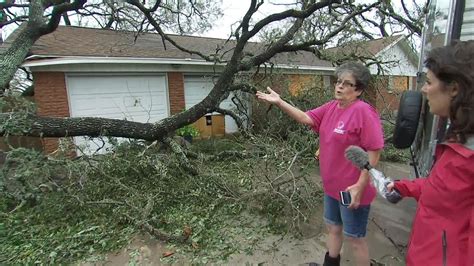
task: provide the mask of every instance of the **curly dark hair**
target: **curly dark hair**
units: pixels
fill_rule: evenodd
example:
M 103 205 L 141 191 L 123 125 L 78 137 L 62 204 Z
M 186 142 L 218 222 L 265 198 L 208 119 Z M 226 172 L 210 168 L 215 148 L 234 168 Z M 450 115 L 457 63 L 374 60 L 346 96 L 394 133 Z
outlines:
M 452 84 L 456 85 L 458 89 L 457 95 L 452 98 L 451 103 L 449 116 L 451 123 L 447 133 L 447 139 L 456 142 L 465 143 L 467 138 L 474 134 L 474 40 L 468 41 L 455 41 L 452 45 L 436 48 L 430 51 L 424 63 L 427 68 L 433 72 L 436 77 L 442 81 L 445 85 Z

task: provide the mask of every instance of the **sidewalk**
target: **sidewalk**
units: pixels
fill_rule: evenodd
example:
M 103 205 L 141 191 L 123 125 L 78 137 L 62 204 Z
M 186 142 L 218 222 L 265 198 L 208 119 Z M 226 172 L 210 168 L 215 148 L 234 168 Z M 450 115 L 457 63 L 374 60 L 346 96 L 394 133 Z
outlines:
M 413 199 L 404 199 L 396 204 L 391 204 L 379 195 L 372 205 L 368 229 L 368 238 L 370 257 L 386 265 L 405 265 L 404 259 L 406 250 L 406 246 L 409 238 L 412 221 L 416 211 L 416 201 Z M 409 177 L 411 168 L 407 165 L 388 163 L 380 163 L 378 169 L 385 173 L 385 175 L 394 179 L 399 179 Z M 343 265 L 353 265 L 351 262 Z
M 372 205 L 369 221 L 367 237 L 369 245 L 370 257 L 383 265 L 392 266 L 405 265 L 404 259 L 406 250 L 406 245 L 410 234 L 412 218 L 413 218 L 416 210 L 416 202 L 412 199 L 405 199 L 397 204 L 391 204 L 379 196 Z M 306 226 L 303 239 L 294 239 L 289 237 L 277 238 L 270 238 L 265 240 L 261 250 L 257 250 L 252 256 L 241 254 L 233 255 L 227 265 L 306 265 L 310 262 L 315 262 L 322 263 L 326 251 L 325 242 L 326 236 L 324 223 L 322 221 L 322 208 L 319 213 L 313 217 L 311 222 Z M 398 179 L 408 177 L 411 170 L 410 166 L 406 165 L 390 163 L 381 163 L 377 168 L 393 179 Z M 342 253 L 341 265 L 346 266 L 355 265 L 350 248 L 347 244 L 343 246 Z M 316 169 L 314 178 L 319 181 L 318 169 Z
M 303 226 L 302 237 L 297 239 L 289 235 L 279 236 L 275 235 L 263 239 L 259 247 L 250 255 L 244 252 L 232 255 L 225 265 L 306 265 L 310 262 L 322 263 L 326 249 L 325 245 L 326 231 L 322 216 L 322 205 L 307 224 Z M 379 197 L 373 202 L 369 222 L 367 235 L 370 257 L 381 264 L 376 265 L 397 266 L 405 265 L 404 257 L 411 227 L 411 223 L 416 210 L 416 202 L 412 199 L 405 199 L 395 205 L 388 202 L 384 199 Z M 164 265 L 159 261 L 163 253 L 168 250 L 160 241 L 146 237 L 139 237 L 120 252 L 109 254 L 108 258 L 101 263 L 81 263 L 78 265 Z M 411 168 L 407 165 L 388 163 L 381 163 L 377 168 L 393 179 L 399 179 L 409 176 Z M 350 245 L 343 245 L 341 265 L 346 266 L 356 265 L 353 260 Z M 319 169 L 314 169 L 313 177 L 316 181 L 320 182 Z M 184 258 L 180 260 L 174 265 L 189 265 Z

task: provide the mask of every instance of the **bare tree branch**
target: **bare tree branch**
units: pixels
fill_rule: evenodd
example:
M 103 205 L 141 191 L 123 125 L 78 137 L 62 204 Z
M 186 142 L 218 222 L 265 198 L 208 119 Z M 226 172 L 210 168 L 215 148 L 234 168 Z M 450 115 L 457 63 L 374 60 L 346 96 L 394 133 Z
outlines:
M 243 129 L 244 128 L 242 119 L 234 112 L 233 111 L 221 108 L 216 108 L 216 110 L 215 111 L 219 113 L 224 115 L 228 115 L 232 117 L 236 123 L 239 129 Z
M 157 0 L 152 7 L 147 7 L 140 0 L 128 0 L 119 5 L 115 3 L 108 4 L 100 3 L 86 4 L 86 0 L 65 1 L 59 0 L 51 1 L 31 1 L 28 6 L 28 16 L 12 16 L 12 23 L 27 19 L 20 28 L 15 31 L 13 41 L 8 44 L 8 48 L 0 53 L 0 87 L 5 89 L 11 79 L 9 75 L 15 72 L 26 56 L 31 46 L 41 35 L 54 31 L 62 17 L 66 19 L 68 11 L 79 18 L 92 17 L 101 25 L 111 28 L 118 28 L 123 22 L 138 31 L 136 38 L 144 31 L 155 31 L 161 36 L 164 46 L 172 45 L 183 52 L 198 56 L 206 61 L 225 64 L 210 92 L 202 101 L 185 111 L 163 119 L 155 124 L 145 124 L 119 120 L 111 120 L 100 118 L 43 118 L 29 115 L 26 119 L 34 125 L 30 130 L 22 133 L 27 135 L 56 137 L 85 135 L 94 136 L 108 135 L 112 136 L 153 140 L 162 139 L 178 128 L 195 121 L 207 113 L 218 110 L 233 117 L 238 115 L 219 109 L 219 104 L 233 91 L 243 91 L 254 93 L 256 89 L 250 85 L 236 84 L 236 74 L 257 67 L 257 73 L 263 65 L 265 70 L 273 68 L 270 59 L 279 53 L 301 51 L 310 51 L 320 58 L 327 58 L 319 51 L 329 42 L 338 40 L 337 35 L 350 30 L 358 29 L 360 35 L 370 39 L 372 35 L 362 29 L 371 24 L 380 27 L 384 24 L 364 17 L 364 13 L 381 6 L 381 0 L 369 5 L 356 5 L 351 1 L 343 2 L 335 0 L 307 1 L 297 5 L 298 9 L 290 9 L 267 16 L 252 25 L 251 19 L 263 4 L 264 0 L 252 0 L 240 24 L 233 34 L 237 40 L 231 40 L 232 36 L 221 46 L 217 47 L 209 54 L 191 49 L 177 42 L 165 32 L 170 23 L 182 33 L 187 27 L 183 23 L 193 17 L 203 18 L 206 14 L 199 10 L 199 3 L 195 1 L 183 2 L 173 5 Z M 274 22 L 287 23 L 270 43 L 249 43 L 250 39 Z M 318 32 L 302 33 L 310 17 L 315 23 L 308 23 L 309 28 Z M 383 13 L 388 18 L 393 18 L 392 10 L 389 6 Z M 11 121 L 11 117 L 5 114 L 0 117 L 0 121 Z M 46 7 L 50 7 L 51 14 L 44 15 Z M 411 18 L 400 17 L 416 25 Z M 175 21 L 171 20 L 162 14 L 170 15 Z M 0 132 L 0 134 L 10 134 L 10 132 Z M 132 13 L 128 16 L 123 15 L 128 12 Z M 370 63 L 370 59 L 363 59 Z
M 0 91 L 4 91 L 9 87 L 8 85 L 10 81 L 28 53 L 30 48 L 40 36 L 54 31 L 57 27 L 60 21 L 62 14 L 68 11 L 78 9 L 85 4 L 86 0 L 77 0 L 70 3 L 61 3 L 53 8 L 52 14 L 48 21 L 46 22 L 43 16 L 44 8 L 42 1 L 31 1 L 29 7 L 28 14 L 29 20 L 21 24 L 25 24 L 16 29 L 16 38 L 5 48 L 7 49 L 0 54 L 0 69 L 3 69 L 0 73 Z
M 381 2 L 376 2 L 362 9 L 356 11 L 346 16 L 342 21 L 341 25 L 331 32 L 327 34 L 325 38 L 318 40 L 314 39 L 302 43 L 290 45 L 285 45 L 292 37 L 301 24 L 296 22 L 294 25 L 279 41 L 272 45 L 273 46 L 263 53 L 249 60 L 248 64 L 242 63 L 241 70 L 247 70 L 256 65 L 262 64 L 277 53 L 282 52 L 286 52 L 302 50 L 308 50 L 308 48 L 315 45 L 319 45 L 323 44 L 327 42 L 336 35 L 347 27 L 347 23 L 354 17 L 371 9 L 379 4 Z M 315 49 L 311 49 L 315 54 L 320 54 Z
M 148 9 L 144 7 L 144 5 L 137 0 L 127 0 L 127 4 L 128 3 L 136 7 L 141 11 L 142 11 L 145 16 L 152 25 L 162 37 L 165 40 L 169 42 L 174 46 L 181 50 L 190 54 L 194 54 L 199 56 L 205 60 L 207 61 L 211 61 L 211 62 L 216 60 L 215 58 L 205 55 L 202 53 L 198 51 L 193 51 L 181 46 L 178 44 L 163 31 L 155 19 L 152 14 Z M 165 48 L 166 50 L 166 45 Z
M 421 36 L 422 29 L 420 24 L 421 22 L 421 16 L 418 21 L 416 19 L 414 23 L 412 20 L 406 19 L 401 16 L 394 11 L 392 7 L 388 8 L 388 11 L 383 9 L 379 9 L 380 12 L 385 15 L 390 17 L 403 24 L 407 26 L 410 31 L 414 32 L 418 35 Z

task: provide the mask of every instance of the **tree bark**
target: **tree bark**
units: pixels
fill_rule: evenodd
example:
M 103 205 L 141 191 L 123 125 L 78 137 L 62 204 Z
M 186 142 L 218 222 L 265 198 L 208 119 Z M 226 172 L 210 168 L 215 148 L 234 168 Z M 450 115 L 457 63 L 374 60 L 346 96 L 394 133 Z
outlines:
M 0 54 L 0 69 L 3 69 L 0 72 L 0 89 L 2 92 L 6 90 L 10 81 L 13 77 L 17 70 L 23 62 L 27 55 L 31 47 L 35 42 L 41 36 L 35 29 L 31 27 L 25 22 L 16 30 L 8 40 L 13 39 L 13 42 L 8 41 L 3 43 L 2 48 L 6 50 Z
M 12 36 L 8 38 L 8 42 L 3 43 L 0 50 L 0 92 L 4 92 L 8 87 L 9 83 L 20 66 L 27 56 L 30 49 L 37 40 L 43 35 L 53 32 L 58 27 L 62 14 L 68 13 L 67 11 L 81 8 L 86 2 L 86 0 L 76 0 L 72 2 L 61 1 L 57 4 L 44 1 L 31 1 L 29 4 L 29 19 L 27 22 L 23 22 L 12 34 Z M 51 15 L 47 21 L 44 16 L 43 18 L 44 9 L 48 8 L 50 4 L 54 6 Z
M 21 135 L 39 137 L 62 137 L 85 136 L 97 137 L 102 136 L 109 136 L 149 140 L 151 141 L 161 139 L 166 135 L 168 131 L 165 123 L 154 124 L 152 123 L 143 123 L 123 120 L 91 117 L 75 118 L 64 118 L 42 117 L 34 115 L 29 115 L 23 118 L 18 116 L 13 113 L 2 113 L 0 116 L 0 124 L 26 125 L 23 127 L 15 129 L 9 131 L 2 128 L 0 135 Z
M 250 70 L 267 62 L 278 53 L 312 49 L 317 52 L 316 46 L 324 44 L 345 28 L 347 23 L 357 16 L 381 5 L 380 1 L 349 11 L 344 15 L 341 23 L 338 27 L 331 29 L 320 39 L 314 38 L 308 41 L 297 41 L 294 35 L 300 31 L 304 21 L 317 11 L 327 7 L 331 13 L 331 7 L 337 8 L 341 1 L 335 0 L 325 0 L 323 1 L 309 1 L 302 6 L 301 10 L 291 9 L 278 13 L 272 14 L 251 25 L 251 18 L 261 5 L 261 1 L 253 1 L 239 26 L 234 34 L 236 38 L 235 45 L 231 56 L 209 94 L 199 103 L 185 111 L 164 119 L 154 124 L 102 118 L 54 118 L 40 117 L 33 115 L 24 116 L 8 114 L 0 114 L 0 123 L 8 125 L 0 128 L 0 134 L 21 135 L 44 137 L 66 137 L 87 135 L 92 137 L 109 136 L 151 140 L 161 140 L 178 128 L 196 121 L 207 113 L 218 111 L 234 117 L 241 127 L 243 122 L 231 112 L 219 109 L 219 104 L 228 97 L 229 93 L 239 87 L 249 89 L 249 87 L 234 84 L 237 72 Z M 79 0 L 69 1 L 60 0 L 56 1 L 30 1 L 28 5 L 29 13 L 27 21 L 11 35 L 11 41 L 2 45 L 0 52 L 0 91 L 5 89 L 20 65 L 26 57 L 30 48 L 39 37 L 53 31 L 58 27 L 61 16 L 67 16 L 67 11 L 82 9 L 87 0 Z M 284 33 L 262 51 L 250 56 L 244 53 L 250 39 L 271 23 L 285 20 L 292 20 L 292 25 Z M 161 29 L 162 24 L 153 16 L 159 5 L 159 0 L 152 9 L 146 8 L 142 1 L 132 0 L 126 0 L 125 2 L 136 7 L 144 14 L 151 26 L 167 41 L 182 51 L 199 56 L 209 62 L 219 63 L 215 56 L 204 55 L 199 51 L 193 51 L 179 45 Z M 43 16 L 45 9 L 53 7 L 50 18 Z M 386 12 L 393 11 L 389 8 Z

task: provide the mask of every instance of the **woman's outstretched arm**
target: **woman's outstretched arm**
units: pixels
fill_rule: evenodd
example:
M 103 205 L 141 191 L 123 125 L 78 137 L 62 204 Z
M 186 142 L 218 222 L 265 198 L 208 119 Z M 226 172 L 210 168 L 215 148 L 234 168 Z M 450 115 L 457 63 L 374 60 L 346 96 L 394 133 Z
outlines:
M 277 106 L 292 118 L 298 122 L 309 126 L 313 126 L 314 124 L 313 120 L 304 112 L 288 103 L 282 99 L 281 99 L 279 94 L 275 92 L 269 87 L 267 87 L 268 93 L 257 91 L 256 95 L 258 99 Z

